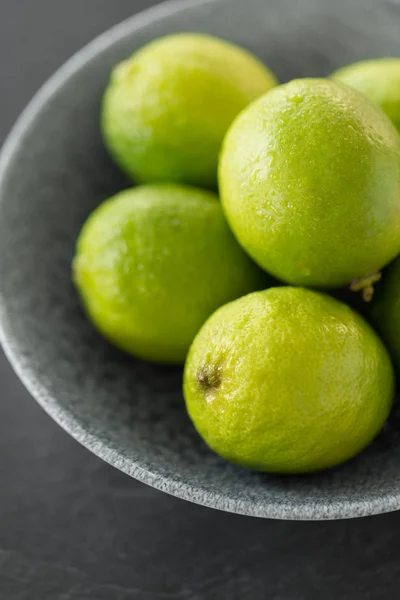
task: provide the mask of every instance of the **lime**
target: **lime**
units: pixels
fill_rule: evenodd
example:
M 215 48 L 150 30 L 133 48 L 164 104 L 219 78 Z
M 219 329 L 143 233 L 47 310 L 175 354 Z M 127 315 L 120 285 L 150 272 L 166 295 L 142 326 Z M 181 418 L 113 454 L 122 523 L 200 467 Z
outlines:
M 355 63 L 340 69 L 332 74 L 332 78 L 350 86 L 360 91 L 373 101 L 378 104 L 392 121 L 399 130 L 400 128 L 400 58 L 378 58 L 380 59 L 367 60 Z
M 357 279 L 367 278 L 392 260 L 400 251 L 400 136 L 382 110 L 358 92 L 342 84 L 322 79 L 302 79 L 277 87 L 247 108 L 233 123 L 224 143 L 220 165 L 220 189 L 223 208 L 237 239 L 258 264 L 275 276 L 291 284 L 327 288 L 341 287 Z
M 118 347 L 139 357 L 150 360 L 173 363 L 183 362 L 189 346 L 202 323 L 218 306 L 267 284 L 264 274 L 244 253 L 229 230 L 217 198 L 213 193 L 197 189 L 175 185 L 158 184 L 125 191 L 103 203 L 89 218 L 81 232 L 73 265 L 73 276 L 88 314 L 101 332 Z
M 382 280 L 377 287 L 371 304 L 367 306 L 367 315 L 382 337 L 391 354 L 396 370 L 400 375 L 400 256 L 386 269 L 384 270 Z
M 184 390 L 188 412 L 198 432 L 215 452 L 232 462 L 256 470 L 280 473 L 299 473 L 316 471 L 335 466 L 353 457 L 371 442 L 382 427 L 391 409 L 394 390 L 394 377 L 391 362 L 385 347 L 370 326 L 348 306 L 324 294 L 301 288 L 281 287 L 253 293 L 218 309 L 208 320 L 197 335 L 189 352 L 184 374 Z
M 112 156 L 125 172 L 140 183 L 165 182 L 177 182 L 208 187 L 216 187 L 218 156 L 223 138 L 232 121 L 243 108 L 277 83 L 275 77 L 259 60 L 245 50 L 219 39 L 199 34 L 178 34 L 159 39 L 149 44 L 114 69 L 103 103 L 102 128 L 106 144 Z

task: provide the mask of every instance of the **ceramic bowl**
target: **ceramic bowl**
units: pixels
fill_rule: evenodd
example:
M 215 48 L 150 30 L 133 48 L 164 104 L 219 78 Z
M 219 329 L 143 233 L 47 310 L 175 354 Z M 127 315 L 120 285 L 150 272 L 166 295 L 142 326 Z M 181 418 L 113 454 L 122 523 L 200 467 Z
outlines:
M 228 464 L 208 450 L 195 432 L 185 412 L 181 389 L 181 370 L 138 362 L 116 351 L 99 336 L 85 318 L 71 282 L 70 268 L 76 237 L 85 218 L 103 199 L 128 185 L 104 151 L 99 132 L 99 103 L 112 66 L 151 39 L 177 31 L 200 31 L 220 36 L 249 48 L 267 62 L 282 82 L 300 76 L 324 76 L 341 65 L 367 57 L 400 55 L 400 3 L 380 0 L 245 0 L 208 0 L 200 2 L 169 2 L 112 28 L 73 57 L 40 91 L 15 126 L 2 151 L 0 166 L 0 308 L 1 340 L 10 362 L 32 395 L 65 430 L 95 454 L 127 474 L 168 493 L 210 507 L 254 516 L 287 519 L 325 519 L 354 517 L 390 511 L 400 508 L 400 441 L 396 427 L 396 416 L 370 448 L 343 467 L 312 477 L 280 477 L 257 474 Z

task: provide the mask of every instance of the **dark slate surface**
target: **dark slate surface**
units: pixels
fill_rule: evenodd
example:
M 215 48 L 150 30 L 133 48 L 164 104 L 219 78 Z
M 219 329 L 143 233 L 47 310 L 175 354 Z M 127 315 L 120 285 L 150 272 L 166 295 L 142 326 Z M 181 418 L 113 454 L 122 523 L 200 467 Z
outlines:
M 172 498 L 132 480 L 103 463 L 73 441 L 46 416 L 25 391 L 1 355 L 0 365 L 0 600 L 126 600 L 172 598 L 184 600 L 216 599 L 261 600 L 371 600 L 397 598 L 400 585 L 400 542 L 397 529 L 400 524 L 400 513 L 360 520 L 322 523 L 297 523 L 265 521 L 216 512 Z M 0 101 L 0 139 L 4 137 L 20 111 L 41 83 L 73 52 L 102 30 L 152 3 L 148 0 L 3 0 L 0 4 L 0 71 L 2 83 Z

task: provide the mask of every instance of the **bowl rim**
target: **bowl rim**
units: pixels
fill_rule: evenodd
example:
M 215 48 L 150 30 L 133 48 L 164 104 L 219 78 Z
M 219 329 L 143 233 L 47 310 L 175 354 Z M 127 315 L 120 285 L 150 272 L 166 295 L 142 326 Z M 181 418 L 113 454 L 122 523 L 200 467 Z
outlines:
M 176 497 L 218 510 L 256 517 L 291 520 L 327 520 L 360 517 L 385 513 L 400 509 L 400 493 L 386 495 L 382 498 L 337 501 L 331 504 L 321 501 L 313 501 L 311 505 L 290 501 L 280 504 L 269 501 L 255 503 L 251 499 L 238 501 L 200 487 L 182 482 L 175 478 L 153 473 L 137 465 L 121 450 L 116 450 L 85 428 L 75 416 L 59 405 L 56 398 L 48 391 L 45 382 L 39 380 L 29 361 L 20 351 L 14 338 L 6 307 L 7 302 L 0 287 L 0 343 L 14 371 L 30 394 L 53 420 L 78 442 L 104 461 L 137 480 Z M 21 147 L 25 135 L 53 97 L 72 75 L 84 68 L 99 53 L 105 51 L 117 41 L 150 24 L 180 11 L 209 4 L 217 4 L 227 0 L 169 0 L 130 17 L 108 29 L 75 53 L 42 85 L 23 111 L 7 136 L 0 153 L 0 203 L 6 201 L 6 182 L 8 170 Z

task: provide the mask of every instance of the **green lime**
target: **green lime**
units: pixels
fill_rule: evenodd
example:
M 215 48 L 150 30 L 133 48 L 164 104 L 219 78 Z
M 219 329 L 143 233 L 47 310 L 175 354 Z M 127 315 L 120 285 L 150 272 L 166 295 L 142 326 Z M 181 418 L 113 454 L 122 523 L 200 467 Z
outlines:
M 340 287 L 373 274 L 393 259 L 400 251 L 400 136 L 382 110 L 358 92 L 342 84 L 322 79 L 302 79 L 277 87 L 251 105 L 235 120 L 224 142 L 220 165 L 220 184 L 221 200 L 228 220 L 239 242 L 255 261 L 272 274 L 290 284 L 331 288 Z
M 324 294 L 301 288 L 281 287 L 253 293 L 218 309 L 208 320 L 197 335 L 188 354 L 184 377 L 184 391 L 188 412 L 198 432 L 215 452 L 232 462 L 256 470 L 280 473 L 300 473 L 317 471 L 335 466 L 353 457 L 369 444 L 381 429 L 391 409 L 394 391 L 394 374 L 387 351 L 371 327 L 356 313 L 346 305 Z
M 159 184 L 127 190 L 106 201 L 89 217 L 80 234 L 73 264 L 73 277 L 89 316 L 100 331 L 118 347 L 136 356 L 150 360 L 173 363 L 183 362 L 190 344 L 205 319 L 219 306 L 248 292 L 265 287 L 267 283 L 264 274 L 244 253 L 229 230 L 217 198 L 213 193 L 184 186 Z
M 149 44 L 113 70 L 110 83 L 104 97 L 102 119 L 102 128 L 105 141 L 110 153 L 125 172 L 139 182 L 145 183 L 160 182 L 177 182 L 206 187 L 216 187 L 218 157 L 223 138 L 232 121 L 242 109 L 277 83 L 273 74 L 255 57 L 245 50 L 220 39 L 198 34 L 179 34 L 162 38 Z
M 382 337 L 391 354 L 397 373 L 400 373 L 400 256 L 383 272 L 382 280 L 376 288 L 372 302 L 366 308 L 367 316 L 373 324 Z
M 373 101 L 378 104 L 392 121 L 399 130 L 400 128 L 400 58 L 378 58 L 380 59 L 367 60 L 355 63 L 340 69 L 333 73 L 331 77 L 360 91 Z

